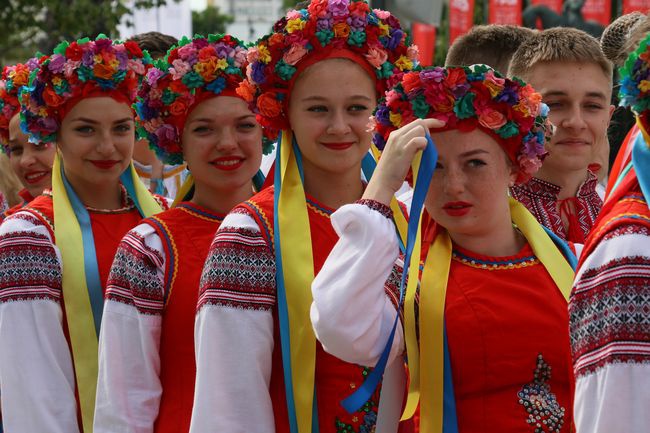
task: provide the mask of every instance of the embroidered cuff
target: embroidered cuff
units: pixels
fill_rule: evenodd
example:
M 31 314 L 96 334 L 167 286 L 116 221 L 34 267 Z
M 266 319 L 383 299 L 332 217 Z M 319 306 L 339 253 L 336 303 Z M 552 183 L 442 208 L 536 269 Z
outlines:
M 393 213 L 390 207 L 386 205 L 375 200 L 365 199 L 360 199 L 354 203 L 366 206 L 372 210 L 377 211 L 388 219 L 392 221 Z

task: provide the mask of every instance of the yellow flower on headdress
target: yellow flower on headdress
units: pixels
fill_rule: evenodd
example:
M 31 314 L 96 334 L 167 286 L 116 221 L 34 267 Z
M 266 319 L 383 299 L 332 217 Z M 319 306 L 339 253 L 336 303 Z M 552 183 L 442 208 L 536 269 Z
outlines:
M 93 56 L 94 63 L 101 63 L 103 58 L 102 57 L 100 54 L 97 54 Z
M 298 31 L 303 29 L 307 22 L 299 18 L 295 18 L 297 19 L 292 19 L 287 21 L 286 28 L 287 33 L 293 33 L 294 31 Z
M 61 85 L 63 81 L 61 77 L 57 76 L 56 76 L 52 78 L 52 84 L 55 86 L 59 86 Z
M 390 32 L 390 28 L 387 24 L 379 22 L 380 34 L 380 36 L 388 36 Z
M 402 71 L 407 70 L 407 71 L 412 69 L 413 67 L 413 63 L 409 58 L 402 55 L 395 63 L 395 67 L 396 66 Z
M 514 110 L 522 114 L 527 117 L 530 116 L 530 111 L 528 107 L 522 102 L 524 101 L 520 101 L 518 104 L 513 107 Z M 489 91 L 492 93 L 492 90 Z M 493 97 L 495 96 L 494 94 Z
M 638 87 L 642 92 L 646 92 L 650 91 L 650 81 L 646 80 L 643 80 L 639 83 Z
M 259 60 L 263 63 L 268 64 L 271 60 L 271 58 L 270 53 L 266 45 L 260 45 L 256 48 L 258 48 L 258 52 Z
M 116 70 L 117 70 L 119 66 L 119 62 L 116 58 L 109 63 L 110 66 Z
M 391 112 L 389 115 L 389 119 L 394 126 L 398 128 L 401 126 L 402 121 L 402 117 L 400 113 L 395 113 Z
M 193 69 L 206 81 L 212 81 L 215 77 L 215 71 L 217 70 L 218 66 L 217 62 L 212 58 L 205 62 L 201 62 L 194 65 Z
M 487 80 L 483 82 L 485 86 L 489 91 L 490 93 L 492 98 L 496 97 L 501 91 L 504 87 L 492 81 L 488 80 Z
M 216 62 L 216 68 L 223 70 L 227 68 L 228 67 L 228 63 L 226 59 L 222 58 Z

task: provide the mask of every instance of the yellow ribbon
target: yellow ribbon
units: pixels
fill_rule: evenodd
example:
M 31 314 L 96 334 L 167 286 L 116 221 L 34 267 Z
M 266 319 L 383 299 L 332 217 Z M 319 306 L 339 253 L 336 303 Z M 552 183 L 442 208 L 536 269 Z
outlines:
M 436 237 L 427 255 L 422 276 L 422 289 L 420 293 L 419 327 L 420 331 L 420 365 L 428 366 L 421 373 L 420 433 L 442 433 L 443 419 L 444 347 L 444 311 L 452 250 L 452 245 L 447 231 L 441 230 Z M 520 230 L 530 244 L 536 256 L 544 266 L 563 295 L 568 300 L 574 277 L 574 272 L 564 256 L 538 222 L 525 207 L 514 199 L 510 199 L 509 203 L 512 221 Z M 409 354 L 409 369 L 411 369 L 411 354 Z
M 179 190 L 178 190 L 171 207 L 176 207 L 179 203 L 183 201 L 187 195 L 194 185 L 193 176 L 189 173 L 183 183 Z
M 52 171 L 52 191 L 54 218 L 54 230 L 56 244 L 60 251 L 62 264 L 62 277 L 63 297 L 71 343 L 83 428 L 85 432 L 92 432 L 98 370 L 98 343 L 86 280 L 82 237 L 81 230 L 64 185 L 61 173 L 61 158 L 57 151 Z M 160 207 L 146 189 L 139 179 L 132 164 L 130 170 L 141 207 L 148 216 L 161 211 Z
M 298 431 L 302 433 L 311 432 L 316 360 L 316 339 L 311 325 L 310 312 L 312 297 L 310 288 L 314 278 L 314 267 L 310 226 L 307 209 L 304 189 L 293 150 L 291 131 L 284 130 L 282 134 L 280 166 L 281 176 L 281 187 L 277 209 L 282 248 L 281 253 L 290 327 L 290 337 L 292 376 Z

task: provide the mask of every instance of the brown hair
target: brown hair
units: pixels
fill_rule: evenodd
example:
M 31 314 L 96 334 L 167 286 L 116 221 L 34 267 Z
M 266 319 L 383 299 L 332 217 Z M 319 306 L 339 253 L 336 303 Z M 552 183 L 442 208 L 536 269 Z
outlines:
M 647 16 L 637 11 L 621 16 L 607 26 L 600 39 L 600 44 L 604 54 L 615 66 L 619 67 L 623 65 L 629 53 L 625 48 L 630 40 L 635 28 L 640 25 L 643 21 L 647 21 Z M 647 24 L 644 27 L 649 28 Z
M 148 51 L 152 58 L 157 59 L 165 56 L 170 48 L 178 43 L 178 41 L 175 37 L 157 32 L 153 31 L 134 35 L 127 40 L 136 42 L 141 49 Z
M 527 81 L 529 73 L 538 63 L 549 62 L 571 62 L 593 64 L 598 66 L 609 80 L 612 81 L 612 64 L 604 55 L 597 39 L 579 29 L 564 27 L 557 27 L 538 32 L 523 42 L 513 56 L 508 73 L 509 78 L 514 76 Z
M 643 18 L 638 21 L 634 27 L 630 29 L 627 39 L 623 45 L 621 56 L 621 66 L 630 54 L 637 49 L 640 43 L 647 35 L 650 31 L 650 16 L 643 16 Z
M 20 197 L 19 198 L 18 192 L 22 189 L 22 185 L 12 169 L 7 156 L 3 154 L 0 154 L 0 191 L 4 196 L 10 207 L 14 206 L 22 201 Z
M 474 64 L 485 64 L 506 75 L 513 55 L 522 43 L 534 34 L 534 30 L 524 27 L 492 24 L 475 26 L 466 34 L 456 39 L 449 49 L 445 62 L 445 66 L 470 66 Z

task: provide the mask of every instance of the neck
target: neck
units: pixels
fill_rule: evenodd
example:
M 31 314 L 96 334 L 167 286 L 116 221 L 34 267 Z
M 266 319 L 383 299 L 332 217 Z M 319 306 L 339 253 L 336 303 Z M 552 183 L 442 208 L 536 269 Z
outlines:
M 585 169 L 569 171 L 555 170 L 545 169 L 543 165 L 535 175 L 536 178 L 549 182 L 561 188 L 558 196 L 558 200 L 574 197 L 576 196 L 580 187 L 585 181 L 587 178 L 587 170 Z
M 305 166 L 304 175 L 304 186 L 305 192 L 322 204 L 333 209 L 337 209 L 346 204 L 352 203 L 361 198 L 364 188 L 360 177 L 361 169 L 360 165 L 343 173 L 331 173 L 325 172 L 314 166 Z
M 115 210 L 123 207 L 122 196 L 122 190 L 118 178 L 113 182 L 105 184 L 90 184 L 82 180 L 76 179 L 66 173 L 67 178 L 74 191 L 85 206 L 97 209 Z
M 478 254 L 494 257 L 512 256 L 518 254 L 526 241 L 522 234 L 520 233 L 512 226 L 509 209 L 507 213 L 508 218 L 503 218 L 503 222 L 497 227 L 487 231 L 484 235 L 466 235 L 449 232 L 450 237 L 454 243 L 463 248 Z
M 253 193 L 253 186 L 251 181 L 237 188 L 229 189 L 218 189 L 212 188 L 204 184 L 195 181 L 194 192 L 191 202 L 208 210 L 218 214 L 228 214 L 232 208 L 250 198 Z

